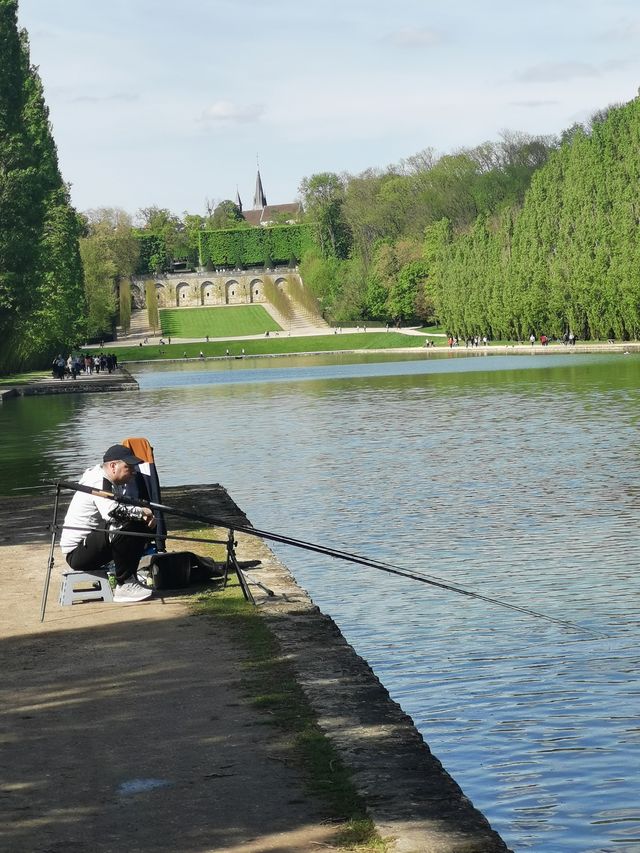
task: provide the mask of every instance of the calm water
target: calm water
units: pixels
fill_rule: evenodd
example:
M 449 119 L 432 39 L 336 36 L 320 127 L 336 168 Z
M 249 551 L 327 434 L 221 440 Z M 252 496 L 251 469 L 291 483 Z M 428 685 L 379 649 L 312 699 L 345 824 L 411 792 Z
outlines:
M 72 476 L 96 460 L 105 445 L 130 434 L 150 437 L 164 484 L 222 482 L 257 526 L 373 556 L 578 623 L 606 635 L 600 639 L 407 580 L 279 546 L 278 552 L 319 606 L 335 618 L 348 640 L 364 656 L 463 789 L 515 851 L 640 851 L 640 691 L 638 629 L 640 543 L 639 356 L 556 356 L 509 356 L 375 361 L 334 357 L 236 361 L 139 369 L 140 394 L 16 400 L 0 406 L 1 491 L 37 483 L 42 476 Z

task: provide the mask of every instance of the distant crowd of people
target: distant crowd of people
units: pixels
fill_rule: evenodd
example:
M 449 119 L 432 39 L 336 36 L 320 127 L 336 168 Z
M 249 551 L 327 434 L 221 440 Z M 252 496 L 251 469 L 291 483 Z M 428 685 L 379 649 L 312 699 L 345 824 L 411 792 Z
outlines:
M 67 376 L 76 379 L 81 373 L 90 374 L 104 372 L 112 373 L 117 367 L 117 355 L 113 353 L 101 353 L 93 355 L 87 354 L 71 354 L 66 357 L 59 353 L 52 362 L 52 377 L 62 380 Z
M 572 331 L 565 331 L 562 340 L 562 344 L 571 346 L 575 345 L 577 339 L 575 335 Z M 546 346 L 549 344 L 550 340 L 546 334 L 541 334 L 539 338 L 541 346 Z M 531 346 L 535 346 L 536 338 L 535 334 L 532 332 L 529 338 Z
M 477 335 L 475 336 L 467 337 L 465 340 L 465 348 L 484 346 L 488 346 L 488 339 L 486 335 L 481 336 Z M 459 344 L 459 340 L 456 336 L 449 334 L 447 340 L 449 348 L 457 347 Z

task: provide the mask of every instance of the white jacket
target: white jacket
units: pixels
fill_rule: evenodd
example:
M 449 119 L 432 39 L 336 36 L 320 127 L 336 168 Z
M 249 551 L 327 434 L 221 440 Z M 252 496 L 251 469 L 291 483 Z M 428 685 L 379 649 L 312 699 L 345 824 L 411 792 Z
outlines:
M 119 507 L 119 513 L 124 509 L 123 505 L 119 504 L 114 500 L 91 495 L 84 492 L 75 492 L 65 517 L 60 542 L 60 547 L 64 555 L 74 550 L 90 532 L 102 526 L 103 521 L 109 524 L 109 527 L 117 529 L 121 523 L 114 520 L 111 514 Z M 99 464 L 84 471 L 79 484 L 103 491 L 105 485 L 105 476 L 103 466 Z M 126 507 L 127 515 L 131 518 L 143 518 L 143 512 L 141 508 L 133 507 Z M 122 492 L 121 487 L 112 484 L 111 487 L 116 495 Z

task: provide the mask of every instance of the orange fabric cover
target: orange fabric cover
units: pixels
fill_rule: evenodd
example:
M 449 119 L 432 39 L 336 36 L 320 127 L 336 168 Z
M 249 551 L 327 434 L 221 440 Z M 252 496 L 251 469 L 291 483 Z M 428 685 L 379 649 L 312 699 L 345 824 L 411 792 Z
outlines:
M 146 438 L 138 437 L 131 437 L 123 439 L 122 444 L 131 450 L 134 455 L 146 462 L 154 464 L 155 460 L 154 459 L 153 449 L 149 442 Z

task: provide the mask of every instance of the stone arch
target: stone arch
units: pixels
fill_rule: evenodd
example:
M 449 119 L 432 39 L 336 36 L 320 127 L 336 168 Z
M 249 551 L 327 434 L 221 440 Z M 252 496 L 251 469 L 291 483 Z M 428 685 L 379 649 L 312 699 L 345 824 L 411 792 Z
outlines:
M 210 305 L 216 303 L 215 293 L 216 291 L 215 285 L 210 281 L 203 281 L 200 286 L 200 305 Z
M 225 284 L 225 288 L 226 304 L 237 304 L 242 301 L 240 293 L 240 283 L 235 279 L 228 279 Z
M 145 304 L 145 295 L 143 289 L 138 282 L 131 281 L 131 289 L 132 307 L 136 309 L 144 308 Z
M 163 282 L 156 282 L 155 286 L 156 292 L 157 303 L 159 308 L 163 308 L 167 307 L 167 290 Z
M 250 281 L 250 302 L 261 302 L 265 301 L 264 287 L 264 283 L 260 278 L 256 278 Z
M 184 282 L 180 282 L 176 287 L 176 307 L 183 307 L 189 305 L 191 301 L 189 291 L 190 289 L 188 284 Z
M 275 285 L 286 294 L 288 295 L 289 291 L 289 282 L 288 278 L 282 277 L 278 277 L 275 281 Z

